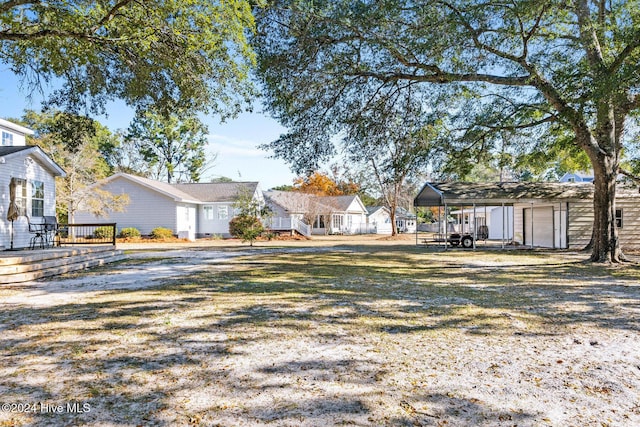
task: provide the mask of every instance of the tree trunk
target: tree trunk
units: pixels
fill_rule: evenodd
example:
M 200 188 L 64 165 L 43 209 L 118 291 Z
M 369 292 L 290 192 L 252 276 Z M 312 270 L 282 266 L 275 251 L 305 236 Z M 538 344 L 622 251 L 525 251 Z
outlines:
M 601 152 L 591 161 L 594 169 L 594 215 L 593 232 L 591 244 L 591 262 L 610 262 L 617 263 L 623 261 L 624 259 L 619 243 L 616 221 L 616 206 L 615 202 L 617 170 L 618 160 L 616 155 L 608 155 Z

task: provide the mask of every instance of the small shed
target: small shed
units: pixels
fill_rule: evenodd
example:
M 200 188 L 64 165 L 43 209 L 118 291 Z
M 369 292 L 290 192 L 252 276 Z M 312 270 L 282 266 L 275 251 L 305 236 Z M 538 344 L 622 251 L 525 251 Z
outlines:
M 432 182 L 425 184 L 414 200 L 414 206 L 433 206 L 442 207 L 446 213 L 453 209 L 469 212 L 483 210 L 487 206 L 498 206 L 504 208 L 503 215 L 508 212 L 507 207 L 512 207 L 512 221 L 503 221 L 504 233 L 503 240 L 510 236 L 508 243 L 533 247 L 581 249 L 590 242 L 593 220 L 593 199 L 594 187 L 592 183 L 518 182 L 496 183 Z M 637 188 L 618 186 L 616 202 L 616 217 L 620 233 L 620 241 L 622 246 L 629 249 L 640 249 L 640 211 L 637 207 L 640 200 L 640 195 Z M 473 229 L 463 231 L 473 233 Z

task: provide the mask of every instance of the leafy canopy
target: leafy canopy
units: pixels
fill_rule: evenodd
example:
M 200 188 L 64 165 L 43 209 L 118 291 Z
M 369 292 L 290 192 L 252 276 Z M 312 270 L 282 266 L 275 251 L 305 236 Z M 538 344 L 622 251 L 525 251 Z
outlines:
M 52 0 L 46 1 L 12 0 L 0 2 L 0 63 L 7 64 L 33 91 L 47 83 L 62 84 L 50 101 L 75 112 L 89 107 L 94 112 L 102 112 L 108 100 L 121 99 L 131 106 L 146 108 L 151 106 L 165 113 L 175 108 L 180 108 L 233 115 L 253 94 L 246 78 L 255 58 L 246 40 L 246 30 L 251 31 L 254 25 L 249 2 L 244 0 L 209 1 L 205 0 Z

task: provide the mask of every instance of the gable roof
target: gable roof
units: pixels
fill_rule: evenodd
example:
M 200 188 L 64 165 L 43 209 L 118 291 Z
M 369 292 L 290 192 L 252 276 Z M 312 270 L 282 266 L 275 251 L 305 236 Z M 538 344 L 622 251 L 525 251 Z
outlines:
M 362 212 L 366 212 L 366 208 L 357 195 L 345 195 L 341 196 L 328 196 L 320 197 L 321 202 L 332 207 L 337 211 L 346 212 L 355 202 Z
M 592 183 L 525 182 L 483 183 L 447 182 L 449 183 L 426 183 L 414 200 L 414 206 L 442 206 L 446 204 L 501 204 L 510 205 L 514 203 L 533 202 L 544 200 L 552 200 L 563 201 L 588 199 L 593 196 L 594 187 Z
M 386 211 L 386 213 L 389 213 L 390 212 L 388 208 L 384 206 L 373 206 L 369 207 L 366 207 L 366 208 L 368 215 L 372 215 L 379 211 Z
M 175 188 L 170 184 L 159 181 L 125 173 L 117 173 L 96 184 L 99 185 L 119 179 L 126 179 L 151 190 L 162 194 L 179 202 L 195 203 L 199 202 L 194 197 Z
M 263 193 L 265 197 L 270 203 L 276 204 L 281 207 L 286 211 L 290 213 L 304 213 L 308 211 L 312 202 L 311 201 L 316 197 L 310 194 L 293 191 L 288 191 L 270 190 Z M 329 207 L 326 208 L 330 210 Z
M 18 156 L 32 156 L 38 161 L 55 176 L 65 177 L 67 173 L 38 146 L 4 146 L 0 148 L 0 158 L 6 161 Z
M 255 194 L 258 187 L 258 182 L 222 182 L 220 183 L 189 183 L 171 184 L 174 188 L 190 195 L 200 201 L 212 203 L 217 202 L 226 202 L 235 200 L 245 192 L 252 196 Z
M 123 173 L 117 173 L 107 178 L 97 185 L 119 179 L 126 179 L 154 191 L 164 195 L 178 202 L 199 204 L 203 203 L 224 202 L 234 201 L 240 193 L 242 188 L 248 189 L 253 196 L 258 186 L 257 182 L 204 183 L 191 183 L 171 184 L 139 176 Z

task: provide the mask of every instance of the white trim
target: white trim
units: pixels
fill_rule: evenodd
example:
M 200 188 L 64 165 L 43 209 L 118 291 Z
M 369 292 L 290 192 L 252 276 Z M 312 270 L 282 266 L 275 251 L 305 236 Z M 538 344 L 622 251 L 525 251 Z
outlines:
M 25 127 L 19 125 L 9 121 L 0 118 L 0 126 L 2 126 L 25 135 L 33 135 L 34 131 Z

